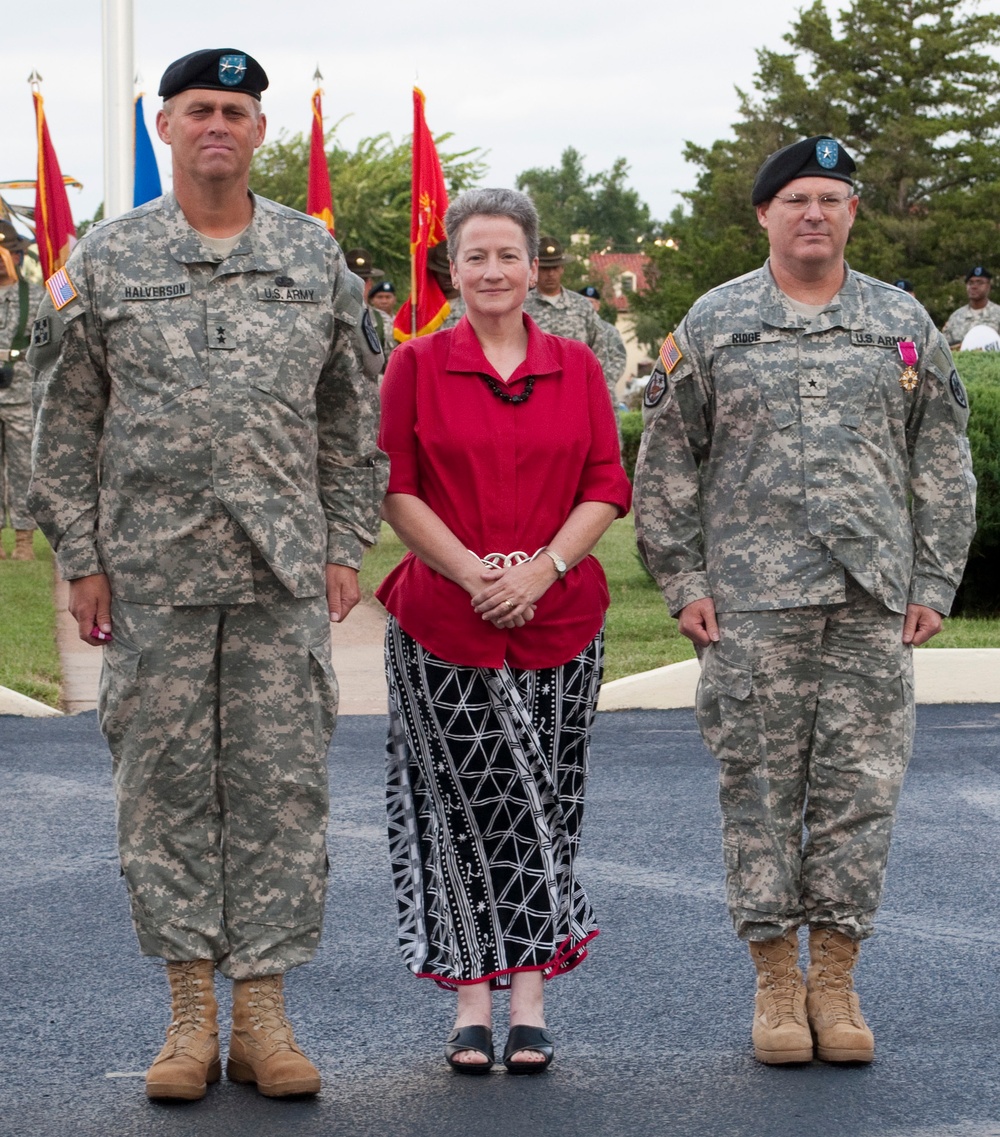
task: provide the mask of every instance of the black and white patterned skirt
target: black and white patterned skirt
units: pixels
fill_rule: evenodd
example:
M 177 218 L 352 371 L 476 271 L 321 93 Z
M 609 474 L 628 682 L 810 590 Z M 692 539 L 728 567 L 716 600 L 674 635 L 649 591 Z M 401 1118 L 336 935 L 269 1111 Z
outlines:
M 390 717 L 387 747 L 387 812 L 401 951 L 411 972 L 447 987 L 489 979 L 494 987 L 508 987 L 512 972 L 538 969 L 548 978 L 571 969 L 586 957 L 586 943 L 598 933 L 591 905 L 575 874 L 589 758 L 589 740 L 603 668 L 603 632 L 566 665 L 537 670 L 478 668 L 451 664 L 426 651 L 389 617 L 385 645 Z

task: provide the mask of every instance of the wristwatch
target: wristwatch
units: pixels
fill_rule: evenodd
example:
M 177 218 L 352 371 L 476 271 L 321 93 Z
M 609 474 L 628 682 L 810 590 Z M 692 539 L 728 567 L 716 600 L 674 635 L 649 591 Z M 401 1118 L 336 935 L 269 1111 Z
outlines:
M 548 547 L 544 547 L 542 550 L 552 561 L 557 571 L 558 579 L 563 579 L 567 571 L 567 567 L 565 562 L 558 554 Z

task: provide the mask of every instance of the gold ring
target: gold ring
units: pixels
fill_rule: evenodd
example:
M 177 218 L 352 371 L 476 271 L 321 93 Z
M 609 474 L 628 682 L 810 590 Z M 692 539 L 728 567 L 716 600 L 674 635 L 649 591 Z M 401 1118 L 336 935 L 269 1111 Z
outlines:
M 515 606 L 513 602 L 509 598 L 503 602 L 505 607 L 509 610 L 512 610 Z

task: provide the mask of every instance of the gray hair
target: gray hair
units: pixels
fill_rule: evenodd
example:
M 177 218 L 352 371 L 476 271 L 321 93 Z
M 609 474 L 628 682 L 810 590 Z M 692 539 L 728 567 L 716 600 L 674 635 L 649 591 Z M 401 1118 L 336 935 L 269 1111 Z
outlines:
M 457 258 L 460 234 L 463 224 L 474 216 L 503 217 L 514 221 L 521 229 L 524 235 L 529 262 L 537 258 L 539 246 L 539 220 L 537 210 L 529 197 L 520 191 L 504 188 L 478 188 L 465 191 L 449 205 L 444 220 L 446 230 L 449 257 L 454 262 Z

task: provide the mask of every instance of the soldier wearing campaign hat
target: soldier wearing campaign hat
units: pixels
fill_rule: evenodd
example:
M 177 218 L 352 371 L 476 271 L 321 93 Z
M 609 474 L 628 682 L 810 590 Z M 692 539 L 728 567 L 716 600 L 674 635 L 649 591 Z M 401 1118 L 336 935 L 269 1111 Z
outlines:
M 600 362 L 613 406 L 617 406 L 616 386 L 624 368 L 624 361 L 614 358 L 609 351 L 607 339 L 596 312 L 588 300 L 562 286 L 562 281 L 566 265 L 576 260 L 573 255 L 565 253 L 560 242 L 552 236 L 541 236 L 539 246 L 537 287 L 528 292 L 523 309 L 543 331 L 584 342 L 592 349 Z
M 1000 306 L 989 299 L 992 277 L 990 272 L 983 265 L 976 265 L 969 269 L 965 278 L 965 285 L 968 298 L 968 304 L 957 309 L 949 317 L 942 330 L 949 344 L 954 349 L 960 346 L 968 332 L 975 326 L 984 325 L 1000 333 Z
M 444 330 L 455 326 L 465 314 L 465 303 L 452 279 L 451 271 L 446 242 L 442 241 L 431 248 L 428 253 L 427 268 L 436 280 L 449 304 L 449 312 L 438 330 Z
M 944 340 L 921 305 L 899 288 L 852 271 L 843 258 L 858 202 L 853 185 L 855 162 L 836 139 L 818 135 L 785 147 L 762 162 L 750 195 L 771 251 L 763 268 L 717 287 L 697 301 L 665 343 L 644 395 L 645 428 L 635 475 L 636 530 L 641 554 L 702 661 L 696 713 L 704 740 L 719 762 L 727 902 L 736 933 L 748 943 L 758 980 L 752 1034 L 755 1056 L 766 1064 L 871 1061 L 875 1045 L 853 986 L 853 968 L 879 906 L 895 809 L 914 736 L 913 648 L 935 635 L 952 603 L 975 526 L 975 487 L 967 438 L 968 400 Z M 805 982 L 799 967 L 799 927 L 808 929 L 809 966 Z
M 41 289 L 21 273 L 24 253 L 33 241 L 21 235 L 10 221 L 3 217 L 0 221 L 0 529 L 7 518 L 15 533 L 14 560 L 34 560 L 33 537 L 36 524 L 27 507 L 31 459 L 32 424 L 30 371 L 25 360 L 32 319 L 41 299 Z M 0 544 L 0 560 L 7 555 Z
M 146 1075 L 150 1098 L 194 1101 L 221 1075 L 215 972 L 234 982 L 227 1074 L 273 1098 L 316 1093 L 321 1077 L 297 1044 L 284 1008 L 283 973 L 313 957 L 322 927 L 326 883 L 327 753 L 337 711 L 337 684 L 330 663 L 330 622 L 345 619 L 359 599 L 357 573 L 364 548 L 375 541 L 385 481 L 376 444 L 377 377 L 383 360 L 359 282 L 321 222 L 249 192 L 250 160 L 266 134 L 260 96 L 269 83 L 261 65 L 245 52 L 229 48 L 193 52 L 165 69 L 158 135 L 171 148 L 173 191 L 88 231 L 62 271 L 52 276 L 32 331 L 36 432 L 30 504 L 58 557 L 82 640 L 104 651 L 98 716 L 113 757 L 120 859 L 141 951 L 165 961 L 173 1008 L 165 1044 Z

